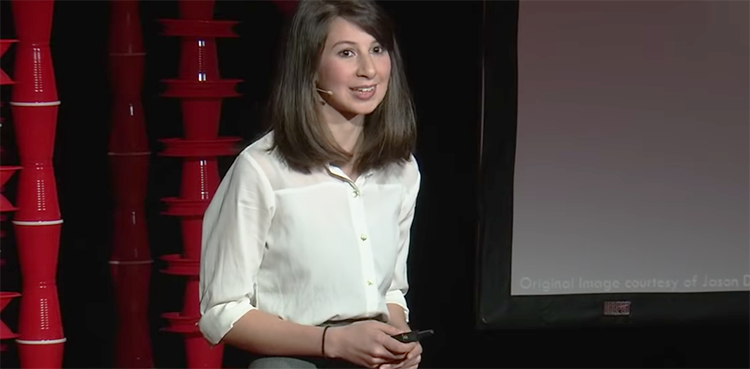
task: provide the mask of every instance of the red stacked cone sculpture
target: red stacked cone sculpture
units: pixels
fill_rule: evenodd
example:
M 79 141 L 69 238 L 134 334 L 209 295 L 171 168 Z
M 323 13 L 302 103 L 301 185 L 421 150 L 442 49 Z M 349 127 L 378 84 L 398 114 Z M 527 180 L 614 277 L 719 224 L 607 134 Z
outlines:
M 17 40 L 0 40 L 0 58 L 2 58 L 8 51 L 13 44 L 19 41 Z M 13 80 L 8 75 L 4 70 L 0 69 L 0 86 L 8 86 L 14 84 Z M 4 250 L 5 242 L 0 247 L 0 269 L 6 266 L 8 262 L 5 255 Z M 0 165 L 6 165 L 6 154 L 5 147 L 0 147 Z M 6 117 L 0 114 L 0 128 L 6 124 Z M 0 222 L 4 222 L 8 220 L 8 216 L 4 213 L 0 213 Z M 5 241 L 4 239 L 6 235 L 5 229 L 0 229 L 0 240 Z M 0 109 L 5 109 L 5 102 L 0 100 Z M 0 195 L 5 191 L 5 186 L 0 185 Z M 0 342 L 0 352 L 4 346 Z
M 12 0 L 11 4 L 18 41 L 14 66 L 14 84 L 10 102 L 16 136 L 20 164 L 23 169 L 19 174 L 17 197 L 17 210 L 13 221 L 20 265 L 22 284 L 17 341 L 21 368 L 60 368 L 62 364 L 65 338 L 62 324 L 56 283 L 56 279 L 60 234 L 63 220 L 60 213 L 55 176 L 52 162 L 54 147 L 59 102 L 49 42 L 52 25 L 54 0 Z
M 148 242 L 144 203 L 146 198 L 150 152 L 147 138 L 141 97 L 145 57 L 139 13 L 139 4 L 137 0 L 112 0 L 110 4 L 109 55 L 110 78 L 113 91 L 113 107 L 109 143 L 109 154 L 114 202 L 114 222 L 110 266 L 115 290 L 118 320 L 114 364 L 115 368 L 153 368 L 152 351 L 148 318 L 149 284 L 153 261 Z
M 3 213 L 11 211 L 15 211 L 16 207 L 11 204 L 3 194 L 5 188 L 5 184 L 13 173 L 20 167 L 0 167 L 0 221 L 5 221 L 8 217 Z M 2 315 L 0 315 L 0 353 L 5 352 L 9 346 L 5 341 L 18 337 L 2 320 Z M 3 310 L 9 304 L 11 300 L 21 295 L 15 292 L 0 292 L 0 314 L 2 314 Z M 0 58 L 2 58 L 11 46 L 17 40 L 0 40 Z M 0 86 L 13 84 L 13 80 L 0 68 Z M 7 261 L 4 254 L 0 253 L 0 267 L 4 267 Z M 0 238 L 5 238 L 5 232 L 0 229 Z M 0 117 L 0 124 L 5 124 L 5 117 Z M 5 367 L 4 363 L 0 360 L 0 367 Z
M 0 353 L 6 351 L 9 346 L 6 341 L 18 337 L 18 334 L 15 333 L 1 320 L 3 311 L 14 298 L 21 296 L 21 294 L 14 292 L 0 292 Z M 10 178 L 20 167 L 2 166 L 0 169 L 0 186 L 4 186 Z M 15 211 L 16 207 L 12 205 L 4 195 L 0 194 L 0 213 L 5 213 Z M 5 367 L 1 361 L 0 366 Z
M 163 199 L 167 206 L 165 215 L 180 217 L 182 230 L 183 254 L 167 255 L 162 258 L 169 264 L 164 273 L 187 278 L 181 311 L 164 314 L 169 323 L 166 331 L 183 334 L 186 347 L 187 368 L 221 368 L 223 356 L 223 346 L 219 345 L 213 347 L 203 338 L 198 329 L 199 311 L 198 281 L 200 257 L 202 217 L 220 181 L 216 157 L 236 154 L 235 145 L 241 138 L 219 137 L 219 124 L 221 113 L 222 99 L 238 96 L 234 88 L 240 80 L 221 79 L 219 72 L 216 38 L 237 36 L 232 29 L 236 22 L 212 20 L 214 0 L 179 0 L 180 20 L 160 20 L 165 27 L 164 35 L 181 37 L 181 49 L 178 79 L 165 80 L 167 88 L 163 96 L 181 99 L 184 137 L 162 140 L 165 146 L 161 155 L 182 158 L 181 196 Z
M 272 0 L 273 2 L 282 13 L 285 16 L 290 16 L 294 11 L 297 5 L 297 0 Z
M 0 56 L 4 55 L 17 40 L 9 39 L 0 40 Z M 0 85 L 9 85 L 15 82 L 2 70 L 0 70 Z
M 0 312 L 14 299 L 22 295 L 18 293 L 12 292 L 6 292 L 2 291 L 4 292 L 0 292 Z M 18 337 L 18 334 L 12 331 L 4 322 L 0 321 L 0 337 L 3 341 L 11 339 Z M 6 351 L 9 346 L 4 344 L 3 343 L 1 351 Z

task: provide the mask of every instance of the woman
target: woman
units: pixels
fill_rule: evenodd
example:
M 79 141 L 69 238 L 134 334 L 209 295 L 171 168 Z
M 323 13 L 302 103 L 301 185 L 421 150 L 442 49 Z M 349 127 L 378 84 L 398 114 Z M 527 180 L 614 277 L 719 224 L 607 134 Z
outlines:
M 415 140 L 415 117 L 398 47 L 385 14 L 371 1 L 314 1 L 301 1 L 291 21 L 270 106 L 271 130 L 240 153 L 218 188 L 204 218 L 200 282 L 201 332 L 213 345 L 222 342 L 264 356 L 250 367 L 314 368 L 318 365 L 353 365 L 370 368 L 416 368 L 422 356 L 419 343 L 404 344 L 390 337 L 409 330 L 405 294 L 408 288 L 406 266 L 411 226 L 421 177 L 413 152 Z

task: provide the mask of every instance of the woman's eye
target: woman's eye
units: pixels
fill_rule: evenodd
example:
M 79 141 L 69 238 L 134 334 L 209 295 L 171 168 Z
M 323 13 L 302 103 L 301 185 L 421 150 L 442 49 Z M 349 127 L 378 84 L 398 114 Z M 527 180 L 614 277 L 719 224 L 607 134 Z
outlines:
M 351 50 L 343 50 L 339 53 L 341 56 L 348 57 L 353 56 L 353 51 Z
M 378 46 L 374 48 L 373 47 L 373 52 L 377 54 L 379 54 L 383 52 L 383 51 L 382 47 Z

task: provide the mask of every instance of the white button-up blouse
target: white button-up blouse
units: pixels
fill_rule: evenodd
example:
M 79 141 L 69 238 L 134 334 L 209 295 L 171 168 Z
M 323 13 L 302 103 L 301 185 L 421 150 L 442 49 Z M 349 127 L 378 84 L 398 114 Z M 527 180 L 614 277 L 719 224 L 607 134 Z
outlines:
M 276 151 L 267 152 L 273 136 L 269 133 L 242 151 L 227 172 L 204 215 L 200 272 L 200 330 L 212 344 L 218 343 L 238 319 L 254 308 L 298 324 L 317 325 L 332 320 L 367 318 L 389 319 L 387 304 L 397 304 L 409 313 L 405 298 L 408 287 L 406 262 L 409 249 L 410 233 L 421 177 L 417 163 L 413 155 L 408 163 L 362 174 L 354 182 L 339 168 L 332 166 L 307 174 L 294 171 L 285 165 Z

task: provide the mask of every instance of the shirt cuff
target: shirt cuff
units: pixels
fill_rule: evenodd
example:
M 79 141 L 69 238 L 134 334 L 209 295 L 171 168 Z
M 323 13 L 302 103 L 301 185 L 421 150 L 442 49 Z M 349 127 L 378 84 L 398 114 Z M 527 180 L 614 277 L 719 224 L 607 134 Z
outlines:
M 386 293 L 385 300 L 386 304 L 394 304 L 399 306 L 403 309 L 405 317 L 406 322 L 409 323 L 409 309 L 405 298 L 403 293 L 399 290 L 391 290 Z
M 203 313 L 198 323 L 199 328 L 204 337 L 213 345 L 217 345 L 240 318 L 250 311 L 257 309 L 250 302 L 249 298 L 246 297 L 238 301 L 226 303 L 214 306 Z

